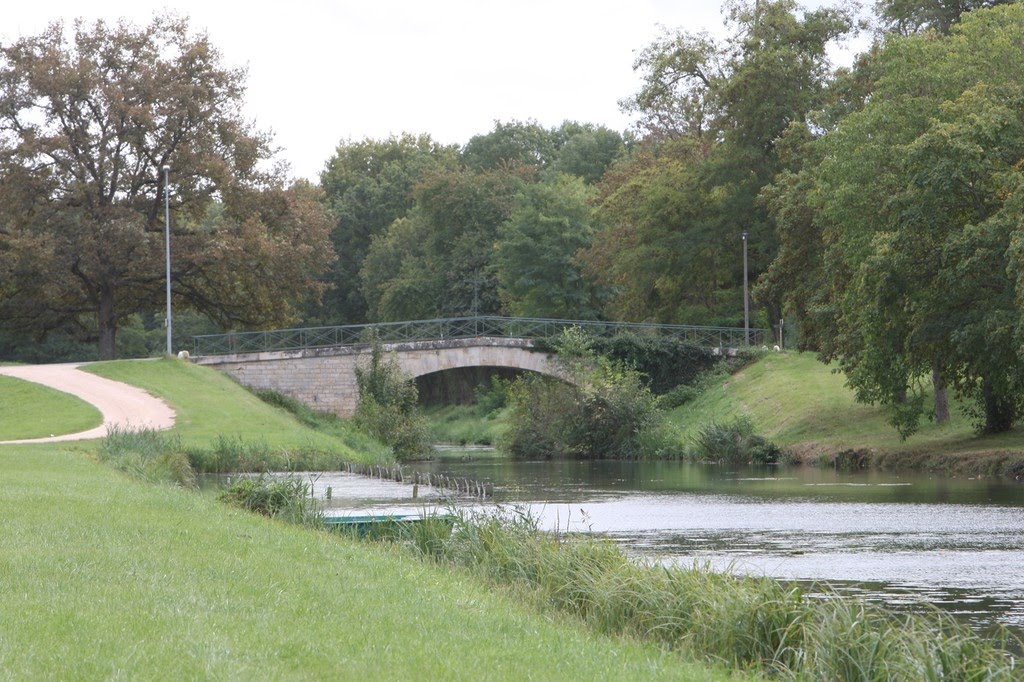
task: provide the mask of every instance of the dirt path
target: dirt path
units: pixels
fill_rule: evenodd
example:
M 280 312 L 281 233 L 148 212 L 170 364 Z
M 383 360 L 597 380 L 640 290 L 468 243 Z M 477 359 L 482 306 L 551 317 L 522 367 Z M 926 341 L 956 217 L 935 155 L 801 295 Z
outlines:
M 0 443 L 41 443 L 89 439 L 105 437 L 110 427 L 131 428 L 147 428 L 161 430 L 173 427 L 175 420 L 175 413 L 167 404 L 136 387 L 81 371 L 79 367 L 85 363 L 15 366 L 0 366 L 0 374 L 38 383 L 78 397 L 95 406 L 102 414 L 103 422 L 101 426 L 82 432 L 42 438 L 2 441 Z

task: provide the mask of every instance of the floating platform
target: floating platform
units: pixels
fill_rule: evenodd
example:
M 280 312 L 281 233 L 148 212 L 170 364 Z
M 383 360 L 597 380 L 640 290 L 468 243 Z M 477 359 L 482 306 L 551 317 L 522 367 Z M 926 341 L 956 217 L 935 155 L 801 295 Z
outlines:
M 415 514 L 381 514 L 377 515 L 362 515 L 328 516 L 323 517 L 323 523 L 327 528 L 353 532 L 362 537 L 373 533 L 406 528 L 429 521 L 444 523 L 450 527 L 454 522 L 454 517 L 447 515 L 426 516 Z

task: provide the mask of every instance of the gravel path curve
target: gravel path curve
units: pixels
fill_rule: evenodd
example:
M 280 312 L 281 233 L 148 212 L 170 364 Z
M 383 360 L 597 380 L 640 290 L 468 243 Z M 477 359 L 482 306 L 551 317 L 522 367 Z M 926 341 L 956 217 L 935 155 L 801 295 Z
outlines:
M 165 403 L 139 388 L 84 372 L 79 369 L 84 363 L 60 364 L 12 366 L 0 366 L 0 374 L 41 384 L 78 397 L 95 406 L 102 414 L 103 422 L 101 426 L 82 432 L 42 438 L 2 441 L 0 443 L 41 443 L 103 438 L 111 427 L 128 428 L 145 428 L 161 430 L 171 428 L 175 422 L 175 412 Z

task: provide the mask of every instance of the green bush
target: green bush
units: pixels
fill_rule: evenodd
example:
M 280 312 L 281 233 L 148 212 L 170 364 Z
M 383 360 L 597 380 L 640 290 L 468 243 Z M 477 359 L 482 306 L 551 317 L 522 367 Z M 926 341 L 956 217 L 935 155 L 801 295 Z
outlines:
M 492 374 L 489 383 L 481 383 L 474 391 L 475 403 L 481 413 L 485 416 L 491 415 L 507 406 L 509 400 L 510 382 Z
M 777 463 L 782 451 L 774 444 L 756 433 L 753 423 L 748 417 L 743 416 L 726 423 L 710 423 L 701 428 L 692 439 L 695 456 L 699 459 L 737 464 L 753 463 L 758 464 Z
M 184 487 L 194 487 L 196 483 L 196 476 L 188 458 L 181 448 L 179 440 L 162 432 L 149 429 L 129 429 L 115 426 L 110 429 L 99 450 L 99 460 L 149 482 L 170 483 Z
M 573 384 L 532 376 L 519 378 L 510 389 L 509 425 L 502 441 L 503 447 L 516 457 L 632 458 L 653 455 L 642 446 L 650 440 L 644 434 L 658 428 L 663 419 L 655 397 L 639 372 L 621 363 L 596 355 L 589 346 L 590 339 L 576 328 L 565 332 L 558 347 L 558 360 Z
M 700 375 L 722 362 L 722 356 L 716 354 L 712 348 L 669 337 L 657 336 L 646 336 L 633 333 L 623 333 L 608 337 L 591 337 L 587 343 L 592 352 L 639 371 L 646 378 L 652 391 L 656 394 L 664 394 L 677 385 L 693 383 Z M 564 342 L 563 336 L 541 339 L 535 342 L 538 349 L 557 352 Z
M 415 383 L 403 374 L 394 359 L 384 359 L 381 344 L 374 338 L 369 366 L 357 366 L 355 372 L 360 396 L 355 418 L 358 424 L 372 435 L 391 447 L 395 456 L 399 461 L 425 457 L 431 453 L 430 433 L 428 425 L 417 409 L 418 392 Z

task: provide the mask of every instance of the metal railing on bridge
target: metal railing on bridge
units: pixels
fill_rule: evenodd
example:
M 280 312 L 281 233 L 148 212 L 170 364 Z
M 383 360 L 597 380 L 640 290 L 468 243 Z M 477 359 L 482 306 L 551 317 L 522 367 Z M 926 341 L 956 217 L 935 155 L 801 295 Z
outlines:
M 467 339 L 483 337 L 520 338 L 536 339 L 556 336 L 567 328 L 578 327 L 595 336 L 612 336 L 625 333 L 649 336 L 665 336 L 708 347 L 731 348 L 769 343 L 772 336 L 767 329 L 749 329 L 749 339 L 744 328 L 569 320 L 534 318 L 513 318 L 493 316 L 478 316 L 412 321 L 203 335 L 194 337 L 194 353 L 198 356 L 308 349 L 368 344 L 374 334 L 382 343 L 395 343 L 451 339 Z

